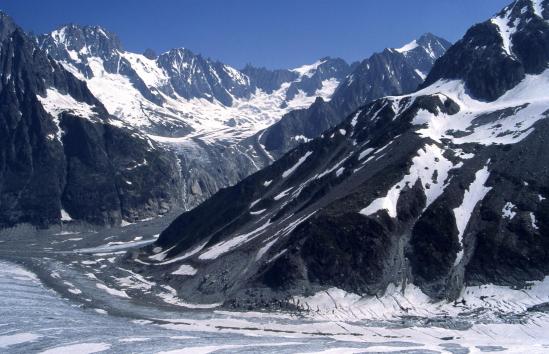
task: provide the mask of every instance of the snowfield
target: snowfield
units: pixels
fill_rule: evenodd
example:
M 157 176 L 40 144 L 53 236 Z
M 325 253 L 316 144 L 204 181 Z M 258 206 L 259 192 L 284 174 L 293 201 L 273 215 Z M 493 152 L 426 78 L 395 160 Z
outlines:
M 142 55 L 124 51 L 117 51 L 118 55 L 130 62 L 132 68 L 143 81 L 147 87 L 163 101 L 161 105 L 155 103 L 146 98 L 122 72 L 111 73 L 106 71 L 104 61 L 98 57 L 88 57 L 87 62 L 93 73 L 91 78 L 86 78 L 74 63 L 65 61 L 61 64 L 69 71 L 82 80 L 86 81 L 91 91 L 119 121 L 114 124 L 131 126 L 147 132 L 152 139 L 169 144 L 178 144 L 189 140 L 195 136 L 212 143 L 220 140 L 235 142 L 251 136 L 275 123 L 285 114 L 293 110 L 307 108 L 319 97 L 328 101 L 340 82 L 334 78 L 323 80 L 322 87 L 310 96 L 301 90 L 291 100 L 287 100 L 286 95 L 292 82 L 285 82 L 271 94 L 258 89 L 249 97 L 243 98 L 232 96 L 232 105 L 228 106 L 214 99 L 197 98 L 186 99 L 173 92 L 168 95 L 164 89 L 170 85 L 170 76 L 157 62 Z M 190 128 L 193 133 L 178 137 L 159 135 L 150 132 L 156 126 L 164 126 L 168 124 Z M 303 77 L 311 77 L 322 61 L 292 70 L 300 75 L 294 82 L 300 82 Z M 225 65 L 225 71 L 243 85 L 249 84 L 249 78 L 237 70 Z M 187 75 L 188 67 L 180 67 L 180 71 Z

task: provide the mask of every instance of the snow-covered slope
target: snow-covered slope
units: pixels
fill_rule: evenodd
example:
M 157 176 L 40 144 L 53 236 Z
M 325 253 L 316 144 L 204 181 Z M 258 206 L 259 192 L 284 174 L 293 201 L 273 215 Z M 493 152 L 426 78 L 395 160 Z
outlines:
M 285 80 L 276 83 L 274 90 L 270 83 L 258 82 L 255 78 L 227 65 L 203 57 L 183 48 L 171 50 L 156 57 L 133 53 L 123 50 L 119 40 L 115 35 L 99 27 L 82 27 L 70 25 L 60 28 L 47 35 L 41 36 L 39 40 L 41 47 L 68 70 L 87 83 L 90 89 L 103 103 L 110 113 L 119 118 L 122 124 L 127 124 L 142 130 L 161 141 L 165 141 L 164 137 L 190 138 L 195 137 L 211 142 L 220 141 L 238 141 L 274 123 L 289 111 L 307 107 L 318 97 L 329 99 L 342 78 L 348 74 L 350 67 L 340 59 L 323 58 L 315 63 L 288 71 Z M 317 80 L 316 86 L 302 84 L 313 79 Z
M 270 70 L 248 66 L 241 71 L 219 62 L 203 57 L 181 47 L 158 55 L 149 50 L 142 54 L 125 51 L 116 35 L 100 27 L 68 25 L 38 38 L 39 46 L 66 69 L 85 82 L 90 90 L 113 116 L 109 124 L 136 129 L 161 145 L 167 152 L 176 154 L 181 172 L 183 207 L 189 209 L 197 205 L 221 188 L 234 184 L 273 161 L 253 136 L 257 132 L 270 126 L 291 110 L 306 108 L 318 97 L 329 99 L 340 81 L 354 68 L 341 59 L 323 58 L 313 64 L 290 70 Z
M 386 97 L 363 106 L 338 126 L 326 132 L 319 138 L 299 146 L 270 166 L 249 177 L 234 187 L 223 190 L 192 211 L 182 215 L 163 233 L 155 244 L 128 261 L 136 268 L 169 283 L 185 297 L 240 307 L 300 306 L 295 297 L 310 303 L 310 295 L 334 287 L 363 296 L 379 296 L 389 289 L 402 288 L 411 283 L 429 297 L 441 300 L 461 299 L 463 287 L 492 283 L 502 286 L 526 286 L 529 281 L 544 279 L 549 273 L 549 185 L 547 136 L 549 132 L 549 50 L 549 23 L 539 15 L 538 2 L 517 0 L 500 14 L 513 14 L 514 33 L 509 39 L 510 56 L 493 19 L 475 26 L 436 63 L 424 88 L 412 94 Z M 184 263 L 197 271 L 192 276 L 164 277 Z M 514 74 L 500 71 L 502 64 L 511 65 L 506 58 L 513 61 Z
M 158 216 L 178 205 L 180 198 L 178 174 L 175 157 L 161 149 L 143 134 L 134 129 L 119 128 L 110 124 L 112 118 L 102 104 L 90 91 L 84 82 L 77 79 L 38 48 L 34 39 L 29 36 L 6 15 L 0 12 L 0 145 L 0 227 L 8 227 L 20 223 L 29 223 L 43 227 L 73 219 L 101 225 L 116 225 L 124 221 Z
M 387 49 L 379 53 L 374 54 L 355 66 L 351 72 L 336 89 L 331 100 L 319 99 L 308 109 L 293 111 L 286 115 L 278 122 L 257 134 L 256 138 L 273 157 L 279 157 L 302 142 L 318 137 L 325 130 L 338 124 L 348 115 L 367 102 L 389 95 L 403 94 L 415 91 L 424 80 L 438 58 L 444 54 L 451 44 L 445 40 L 432 34 L 428 33 L 399 49 Z M 303 72 L 315 68 L 315 66 L 304 67 Z
M 68 25 L 39 38 L 38 42 L 44 50 L 70 72 L 87 83 L 88 87 L 114 117 L 110 123 L 122 127 L 132 127 L 178 155 L 184 185 L 183 204 L 186 208 L 192 208 L 223 187 L 235 184 L 243 178 L 265 166 L 299 143 L 316 136 L 326 129 L 340 122 L 347 113 L 342 110 L 306 109 L 315 102 L 329 101 L 340 85 L 358 66 L 336 58 L 323 58 L 312 64 L 288 70 L 270 70 L 248 66 L 240 71 L 182 48 L 170 50 L 158 56 L 150 51 L 142 55 L 125 51 L 116 35 L 100 27 Z M 394 52 L 393 56 L 404 62 L 413 62 L 413 66 L 404 64 L 407 75 L 401 75 L 401 70 L 396 64 L 391 67 L 393 74 L 383 71 L 374 71 L 360 83 L 371 88 L 372 94 L 343 90 L 347 96 L 338 100 L 338 104 L 344 104 L 346 99 L 354 101 L 349 105 L 357 105 L 388 94 L 398 94 L 412 90 L 424 80 L 415 71 L 425 67 L 414 62 L 420 55 L 404 55 Z M 433 60 L 424 49 L 424 59 L 432 65 Z M 419 38 L 421 48 L 430 42 Z M 279 139 L 280 130 L 285 131 Z

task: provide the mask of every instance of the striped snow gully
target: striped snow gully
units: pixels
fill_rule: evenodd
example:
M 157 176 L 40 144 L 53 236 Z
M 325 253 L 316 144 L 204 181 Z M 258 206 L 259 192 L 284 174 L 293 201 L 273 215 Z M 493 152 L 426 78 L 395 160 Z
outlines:
M 448 176 L 448 172 L 455 166 L 443 156 L 443 150 L 436 145 L 426 145 L 426 146 L 418 151 L 416 156 L 412 159 L 412 165 L 407 175 L 405 175 L 401 181 L 395 185 L 387 192 L 386 196 L 374 200 L 365 208 L 360 211 L 361 214 L 368 216 L 376 213 L 381 210 L 386 210 L 391 218 L 397 218 L 397 206 L 398 200 L 403 189 L 407 187 L 413 188 L 417 181 L 421 181 L 426 198 L 426 208 L 442 194 L 446 186 L 444 183 Z M 437 176 L 436 180 L 433 180 L 433 176 L 436 170 Z
M 287 196 L 289 193 L 294 187 L 291 187 L 281 192 L 273 198 L 273 199 L 277 201 Z
M 310 213 L 300 217 L 291 222 L 286 226 L 278 231 L 272 236 L 266 240 L 267 243 L 260 249 L 256 255 L 255 260 L 257 261 L 261 259 L 268 251 L 274 244 L 282 238 L 287 236 L 301 224 L 307 220 L 314 215 L 318 211 L 314 211 Z M 276 255 L 267 262 L 269 262 L 281 255 L 281 254 L 287 250 L 283 250 L 277 255 Z M 282 220 L 285 221 L 286 219 Z
M 545 0 L 532 0 L 532 4 L 534 11 L 535 15 L 543 19 L 544 19 L 543 14 L 543 1 Z
M 222 255 L 227 253 L 236 248 L 248 242 L 262 234 L 271 224 L 270 220 L 262 225 L 251 231 L 250 232 L 235 236 L 228 240 L 220 242 L 214 245 L 209 248 L 204 252 L 197 257 L 201 260 L 212 260 L 217 258 Z
M 180 256 L 164 261 L 157 263 L 152 263 L 155 265 L 164 265 L 171 264 L 187 259 L 201 251 L 206 245 L 207 241 L 193 248 L 187 252 Z M 167 249 L 166 253 L 170 251 L 168 250 Z
M 426 74 L 417 69 L 415 69 L 415 73 L 423 80 L 425 80 L 427 76 Z
M 512 49 L 512 42 L 511 38 L 516 31 L 516 24 L 509 25 L 510 21 L 509 17 L 510 11 L 500 17 L 496 17 L 491 19 L 491 23 L 496 26 L 500 35 L 502 39 L 503 50 L 510 56 L 513 56 Z
M 297 161 L 295 165 L 290 168 L 282 173 L 282 178 L 286 178 L 295 172 L 307 159 L 313 153 L 312 151 L 308 151 Z
M 464 248 L 463 239 L 468 223 L 475 208 L 479 202 L 483 200 L 486 195 L 493 187 L 486 187 L 485 185 L 490 175 L 488 171 L 488 163 L 485 167 L 475 173 L 475 179 L 465 191 L 461 205 L 453 210 L 456 221 L 456 225 L 459 233 L 458 238 L 462 249 L 457 254 L 454 266 L 458 265 L 461 261 L 464 253 Z

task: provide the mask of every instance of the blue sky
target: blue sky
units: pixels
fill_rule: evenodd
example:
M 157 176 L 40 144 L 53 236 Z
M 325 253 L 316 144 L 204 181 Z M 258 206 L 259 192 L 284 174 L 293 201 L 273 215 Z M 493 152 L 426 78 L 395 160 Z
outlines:
M 453 41 L 458 40 L 472 24 L 485 20 L 508 4 L 511 0 L 304 0 L 134 0 L 95 0 L 91 1 L 71 0 L 0 0 L 0 7 L 15 19 L 25 30 L 40 33 L 48 32 L 63 24 L 70 23 L 100 25 L 119 35 L 126 50 L 141 52 L 148 47 L 160 52 L 176 47 L 183 47 L 240 68 L 247 63 L 270 68 L 286 68 L 312 62 L 323 56 L 341 57 L 349 61 L 362 59 L 386 47 L 399 47 L 425 32 L 431 32 Z

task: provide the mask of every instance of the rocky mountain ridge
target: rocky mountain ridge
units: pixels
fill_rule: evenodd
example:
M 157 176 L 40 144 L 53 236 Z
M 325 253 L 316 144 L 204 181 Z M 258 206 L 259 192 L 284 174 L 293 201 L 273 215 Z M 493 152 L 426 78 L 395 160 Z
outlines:
M 122 220 L 151 217 L 164 213 L 178 204 L 179 180 L 174 157 L 158 151 L 158 145 L 135 130 L 117 127 L 101 102 L 90 92 L 86 85 L 41 51 L 33 40 L 3 12 L 0 16 L 0 59 L 1 65 L 0 99 L 2 103 L 0 115 L 0 225 L 3 227 L 25 222 L 42 226 L 73 218 L 97 224 L 120 224 Z
M 39 46 L 71 72 L 88 83 L 91 90 L 106 105 L 108 110 L 123 122 L 138 127 L 146 133 L 160 137 L 197 137 L 207 141 L 237 141 L 274 122 L 289 110 L 307 107 L 317 97 L 329 98 L 340 81 L 349 73 L 353 66 L 340 59 L 324 58 L 312 64 L 290 70 L 271 70 L 249 67 L 241 71 L 215 60 L 209 59 L 184 48 L 175 48 L 157 56 L 151 53 L 147 56 L 124 50 L 117 36 L 98 26 L 67 25 L 38 38 Z M 126 94 L 122 91 L 132 92 L 133 99 Z
M 329 99 L 341 82 L 364 63 L 350 65 L 341 59 L 323 58 L 312 64 L 289 70 L 270 70 L 248 66 L 241 71 L 216 61 L 202 57 L 186 49 L 174 49 L 159 55 L 150 52 L 147 56 L 125 51 L 116 35 L 100 27 L 68 25 L 38 38 L 38 43 L 45 51 L 68 70 L 87 83 L 91 90 L 117 119 L 116 125 L 134 127 L 178 156 L 182 179 L 183 208 L 190 209 L 205 200 L 220 188 L 235 184 L 243 178 L 276 160 L 282 153 L 339 122 L 345 115 L 340 109 L 325 115 L 325 109 L 306 111 L 301 110 Z M 432 54 L 422 49 L 432 42 L 447 42 L 431 35 L 426 35 L 419 40 L 420 48 L 404 53 L 416 62 L 434 59 L 416 59 L 422 55 L 431 58 Z M 381 88 L 382 83 L 373 80 L 369 85 L 379 94 L 402 94 L 398 80 L 406 78 L 393 75 L 387 88 Z M 414 88 L 423 80 L 411 68 L 412 77 L 407 85 Z M 372 96 L 355 97 L 353 91 L 346 94 L 356 102 L 371 100 Z M 372 78 L 385 75 L 385 71 L 368 74 Z M 394 51 L 394 56 L 404 60 L 405 56 Z M 291 122 L 291 129 L 286 129 L 287 122 Z
M 293 111 L 284 116 L 281 120 L 255 135 L 269 153 L 276 158 L 281 156 L 301 143 L 317 137 L 326 130 L 338 124 L 348 115 L 367 102 L 389 95 L 399 95 L 415 91 L 423 82 L 436 60 L 444 54 L 451 44 L 445 40 L 432 34 L 428 33 L 398 49 L 386 49 L 380 53 L 376 53 L 359 63 L 351 73 L 338 86 L 330 100 L 319 98 L 307 109 Z
M 46 80 L 48 87 L 32 89 L 46 114 L 40 117 L 41 121 L 51 120 L 58 132 L 38 131 L 55 144 L 60 143 L 64 151 L 52 157 L 58 168 L 51 186 L 60 186 L 56 195 L 42 195 L 37 184 L 25 190 L 26 174 L 22 179 L 12 151 L 23 148 L 27 140 L 14 140 L 14 127 L 8 124 L 4 132 L 10 143 L 4 146 L 7 158 L 4 163 L 6 175 L 4 182 L 6 198 L 3 226 L 24 222 L 45 226 L 55 223 L 77 220 L 100 225 L 118 225 L 160 215 L 174 208 L 192 209 L 221 188 L 235 184 L 250 174 L 273 162 L 285 151 L 339 122 L 342 116 L 341 112 L 331 111 L 327 120 L 324 105 L 342 81 L 364 64 L 347 64 L 343 60 L 326 57 L 312 64 L 289 70 L 269 70 L 248 66 L 241 71 L 193 53 L 187 49 L 174 49 L 158 55 L 150 51 L 142 55 L 125 51 L 116 35 L 101 27 L 68 25 L 36 38 L 25 34 L 3 13 L 3 36 L 9 36 L 15 27 L 24 39 L 26 48 L 18 48 L 50 62 L 63 77 L 50 82 L 42 77 L 49 75 L 43 64 L 31 61 L 20 63 L 7 59 L 3 70 L 6 77 L 11 74 L 12 67 L 24 68 L 34 80 Z M 291 112 L 283 120 L 292 122 L 291 135 L 284 133 L 282 139 L 289 141 L 274 151 L 272 147 L 277 135 L 269 132 L 287 123 L 276 125 L 268 131 L 254 132 L 279 120 L 287 112 Z M 83 119 L 66 128 L 64 116 L 69 114 Z M 21 106 L 20 98 L 5 97 L 8 106 Z M 39 180 L 39 174 L 53 174 L 54 169 L 46 168 L 33 177 Z M 143 175 L 135 180 L 127 176 L 142 170 Z M 24 193 L 32 202 L 21 203 L 20 193 Z M 104 196 L 91 197 L 87 193 L 100 190 Z M 11 115 L 8 119 L 18 123 L 20 118 Z M 296 109 L 308 107 L 314 101 L 313 107 L 306 111 Z M 38 205 L 56 204 L 45 209 Z M 84 181 L 85 174 L 95 177 Z M 36 141 L 28 144 L 36 149 Z
M 417 287 L 432 299 L 460 301 L 464 286 L 488 284 L 522 287 L 549 274 L 549 172 L 545 166 L 549 163 L 546 138 L 549 133 L 549 100 L 546 93 L 549 86 L 549 55 L 545 48 L 549 42 L 548 1 L 517 0 L 493 18 L 472 28 L 437 61 L 423 88 L 412 94 L 382 98 L 365 105 L 318 138 L 297 147 L 272 164 L 232 187 L 224 189 L 193 210 L 183 214 L 166 229 L 155 244 L 129 256 L 125 261 L 136 269 L 176 289 L 181 297 L 195 302 L 219 303 L 240 308 L 300 307 L 297 301 L 336 288 L 362 296 L 380 296 L 389 288 Z M 502 63 L 516 69 L 500 73 Z M 183 275 L 178 269 L 193 269 Z

